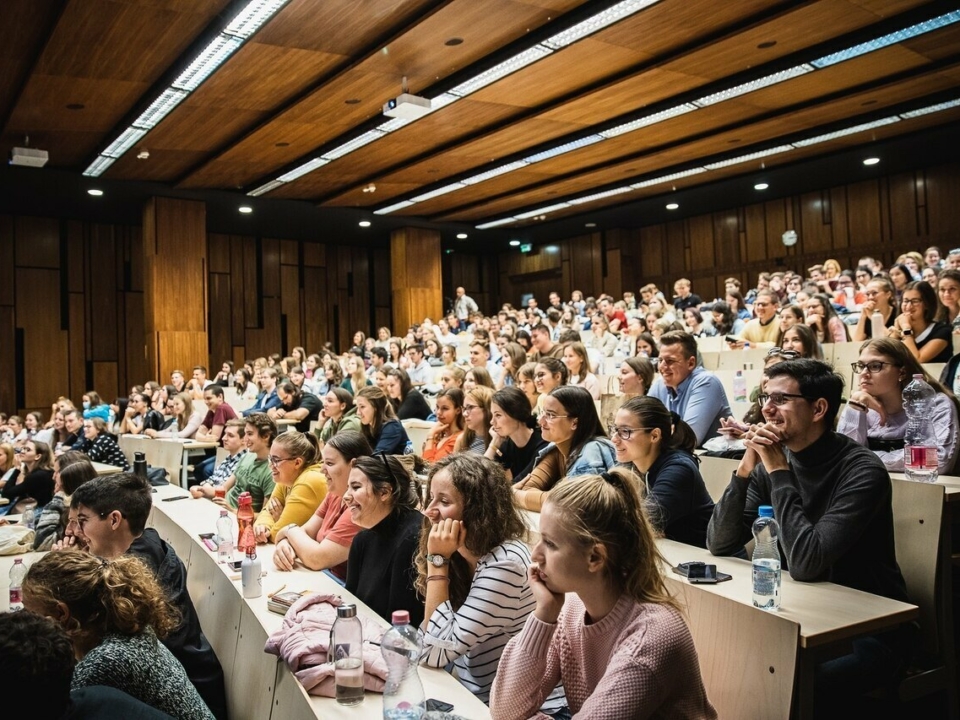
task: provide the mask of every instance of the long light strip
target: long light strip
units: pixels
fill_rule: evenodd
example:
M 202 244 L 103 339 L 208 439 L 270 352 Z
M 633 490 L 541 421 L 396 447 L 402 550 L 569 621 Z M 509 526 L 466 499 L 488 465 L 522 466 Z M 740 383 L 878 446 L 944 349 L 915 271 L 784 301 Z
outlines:
M 554 50 L 558 50 L 620 21 L 653 4 L 659 0 L 625 0 L 553 36 L 541 44 Z
M 415 204 L 413 201 L 405 200 L 375 211 L 374 214 L 381 215 L 389 214 L 391 212 L 411 206 Z
M 525 158 L 513 169 L 520 169 L 526 164 L 555 157 L 591 144 L 656 124 L 689 112 L 716 104 L 768 87 L 784 82 L 827 66 L 918 35 L 930 32 L 960 21 L 960 10 L 906 28 L 809 63 L 805 63 L 704 96 L 689 103 L 684 103 L 637 119 L 587 137 L 568 142 Z M 506 173 L 500 172 L 485 178 L 486 172 L 459 181 L 466 185 L 472 185 Z
M 741 156 L 696 167 L 605 191 L 582 196 L 503 218 L 476 225 L 476 229 L 487 229 L 501 226 L 547 214 L 558 209 L 563 209 L 621 194 L 681 178 L 754 160 L 825 142 L 901 121 L 960 107 L 960 97 L 873 121 L 859 124 L 840 130 L 750 153 Z
M 287 183 L 307 174 L 320 167 L 329 163 L 330 161 L 324 158 L 315 158 L 305 163 L 276 179 L 280 183 Z
M 83 176 L 98 177 L 117 159 L 134 146 L 139 139 L 158 124 L 191 93 L 198 87 L 290 0 L 250 0 L 236 15 L 222 32 L 217 35 L 189 64 L 176 80 L 157 97 L 145 111 L 108 146 L 83 172 Z M 264 188 L 272 183 L 267 183 L 256 190 L 268 193 Z

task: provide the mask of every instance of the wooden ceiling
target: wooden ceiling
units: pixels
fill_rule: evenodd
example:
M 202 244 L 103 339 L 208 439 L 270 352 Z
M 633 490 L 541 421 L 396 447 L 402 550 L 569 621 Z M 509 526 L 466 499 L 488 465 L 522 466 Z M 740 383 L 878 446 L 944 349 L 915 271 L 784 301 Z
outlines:
M 333 207 L 378 209 L 462 178 L 627 120 L 791 67 L 960 7 L 960 3 L 916 0 L 738 0 L 660 0 L 645 9 L 256 200 L 295 199 Z M 411 92 L 432 97 L 532 44 L 613 3 L 607 0 L 292 0 L 280 12 L 103 176 L 110 179 L 161 182 L 182 190 L 250 190 L 383 121 L 381 104 L 400 93 L 404 76 Z M 960 27 L 958 23 L 852 59 L 589 146 L 394 212 L 444 222 L 480 223 L 658 175 L 960 97 Z M 0 8 L 0 152 L 26 144 L 50 151 L 49 166 L 81 173 L 246 2 L 234 0 L 3 0 Z M 756 160 L 550 213 L 551 219 L 631 201 L 930 128 L 960 119 L 959 107 Z

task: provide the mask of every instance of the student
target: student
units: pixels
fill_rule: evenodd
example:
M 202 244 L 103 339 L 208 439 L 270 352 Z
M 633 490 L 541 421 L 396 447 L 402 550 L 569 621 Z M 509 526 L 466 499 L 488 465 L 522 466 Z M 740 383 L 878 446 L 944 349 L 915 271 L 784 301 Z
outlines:
M 432 414 L 431 408 L 419 390 L 414 389 L 405 370 L 398 368 L 392 368 L 386 372 L 386 390 L 398 420 L 414 419 L 425 420 Z
M 424 650 L 422 664 L 439 669 L 453 663 L 461 683 L 485 703 L 489 703 L 489 694 L 504 645 L 521 630 L 535 603 L 526 577 L 531 554 L 524 540 L 527 533 L 524 519 L 514 504 L 508 484 L 501 468 L 487 458 L 463 454 L 446 457 L 431 469 L 428 480 L 428 504 L 416 558 L 418 591 L 425 597 Z M 566 706 L 561 687 L 556 687 L 540 710 L 554 713 Z
M 99 418 L 83 419 L 83 439 L 72 449 L 82 451 L 89 457 L 91 461 L 111 465 L 125 469 L 128 467 L 127 461 L 114 436 L 110 434 L 103 420 Z
M 298 559 L 307 569 L 327 571 L 341 585 L 345 583 L 349 550 L 356 533 L 361 529 L 353 521 L 343 498 L 347 491 L 349 475 L 358 458 L 370 455 L 372 451 L 365 437 L 357 431 L 345 431 L 338 434 L 325 444 L 321 453 L 324 471 L 328 482 L 327 494 L 314 515 L 301 526 L 292 524 L 280 528 L 275 537 L 276 547 L 273 557 L 275 566 L 280 570 L 293 570 Z
M 221 440 L 224 450 L 229 454 L 214 470 L 210 476 L 199 484 L 190 488 L 191 495 L 195 498 L 206 498 L 211 499 L 215 497 L 217 489 L 225 486 L 226 482 L 233 476 L 240 462 L 247 452 L 244 435 L 245 420 L 234 419 L 227 422 L 222 434 Z
M 595 400 L 600 400 L 601 390 L 599 379 L 591 370 L 586 348 L 581 342 L 572 342 L 564 345 L 562 360 L 568 369 L 570 385 L 578 385 L 586 388 Z
M 11 698 L 16 693 L 29 700 L 29 717 L 38 719 L 79 720 L 113 720 L 118 717 L 133 720 L 169 720 L 170 716 L 149 706 L 121 691 L 104 685 L 71 689 L 76 661 L 73 644 L 63 628 L 53 620 L 29 611 L 0 613 L 0 690 L 4 697 Z
M 29 439 L 23 446 L 19 455 L 21 463 L 19 472 L 4 483 L 0 489 L 0 495 L 10 503 L 2 509 L 4 514 L 11 512 L 18 514 L 23 512 L 29 507 L 34 507 L 38 510 L 50 502 L 54 493 L 53 455 L 49 445 Z
M 55 543 L 63 538 L 66 530 L 68 510 L 71 496 L 80 485 L 97 477 L 97 472 L 85 454 L 74 451 L 68 451 L 53 460 L 54 497 L 44 505 L 37 518 L 33 548 L 34 551 L 49 551 Z
M 232 477 L 225 482 L 223 487 L 227 490 L 226 498 L 214 498 L 215 503 L 236 510 L 240 493 L 245 492 L 251 493 L 253 512 L 260 512 L 266 499 L 271 495 L 274 489 L 274 483 L 268 459 L 271 445 L 279 433 L 275 422 L 264 413 L 256 413 L 244 418 L 244 437 L 248 452 L 240 461 Z
M 311 423 L 319 419 L 323 404 L 319 397 L 307 392 L 303 392 L 293 381 L 288 379 L 278 383 L 277 392 L 281 405 L 268 411 L 268 415 L 275 419 L 283 419 L 296 421 L 293 429 L 302 433 L 309 432 Z
M 59 620 L 69 636 L 78 660 L 72 680 L 73 688 L 106 685 L 117 689 L 179 720 L 213 720 L 213 715 L 189 681 L 182 665 L 158 639 L 164 639 L 177 629 L 179 618 L 165 597 L 163 589 L 143 562 L 135 557 L 125 556 L 106 560 L 76 550 L 46 554 L 31 566 L 23 583 L 24 609 Z
M 493 460 L 502 467 L 508 480 L 517 482 L 527 477 L 532 469 L 537 454 L 549 444 L 543 439 L 540 427 L 529 411 L 529 401 L 523 392 L 515 387 L 507 387 L 494 393 L 491 399 L 491 441 L 484 455 Z
M 323 408 L 319 420 L 320 426 L 314 431 L 322 442 L 327 442 L 337 433 L 345 431 L 361 431 L 361 423 L 356 410 L 353 396 L 342 388 L 336 387 L 330 389 L 323 397 Z
M 464 429 L 463 414 L 464 394 L 459 388 L 451 387 L 440 390 L 436 400 L 436 415 L 437 419 L 424 442 L 422 454 L 424 460 L 431 463 L 439 460 L 453 452 L 458 440 Z
M 264 505 L 255 522 L 254 531 L 258 543 L 275 542 L 276 534 L 281 528 L 305 524 L 314 514 L 326 495 L 327 485 L 320 464 L 319 441 L 314 435 L 291 430 L 281 434 L 273 441 L 268 460 L 275 486 L 270 498 Z
M 952 355 L 952 330 L 949 324 L 933 320 L 939 309 L 939 302 L 935 292 L 929 284 L 922 281 L 908 283 L 903 292 L 901 302 L 901 312 L 888 332 L 890 336 L 900 340 L 912 355 L 921 363 L 931 363 L 948 362 Z
M 694 642 L 672 595 L 668 592 L 660 568 L 661 560 L 632 473 L 619 469 L 562 482 L 545 503 L 540 520 L 540 541 L 534 546 L 528 577 L 537 605 L 520 633 L 509 642 L 502 655 L 491 695 L 491 716 L 506 720 L 534 717 L 550 691 L 562 680 L 571 713 L 578 717 L 631 718 L 648 717 L 717 718 L 716 713 L 706 696 Z
M 620 366 L 618 378 L 621 395 L 646 395 L 652 386 L 655 374 L 654 366 L 648 358 L 637 356 L 626 358 Z
M 355 400 L 363 431 L 375 452 L 384 452 L 390 454 L 403 454 L 409 440 L 405 430 L 397 418 L 385 392 L 376 386 L 369 386 L 360 390 Z
M 698 547 L 706 547 L 706 531 L 714 506 L 699 469 L 699 462 L 694 453 L 696 438 L 691 428 L 677 416 L 669 412 L 660 401 L 651 397 L 639 396 L 628 399 L 617 412 L 615 423 L 609 430 L 620 463 L 639 473 L 646 487 L 644 502 L 654 528 L 666 538 Z
M 465 451 L 483 455 L 490 440 L 490 423 L 491 417 L 490 404 L 494 391 L 490 387 L 478 386 L 466 392 L 463 407 L 463 416 L 465 429 L 456 442 L 454 452 L 460 452 Z
M 237 419 L 237 415 L 232 406 L 227 403 L 224 396 L 223 387 L 211 383 L 203 392 L 203 399 L 208 411 L 196 432 L 195 439 L 199 442 L 215 442 L 222 446 L 222 438 L 226 424 L 230 421 Z M 213 473 L 216 466 L 216 453 L 196 465 L 194 469 L 194 475 L 198 483 L 203 483 Z

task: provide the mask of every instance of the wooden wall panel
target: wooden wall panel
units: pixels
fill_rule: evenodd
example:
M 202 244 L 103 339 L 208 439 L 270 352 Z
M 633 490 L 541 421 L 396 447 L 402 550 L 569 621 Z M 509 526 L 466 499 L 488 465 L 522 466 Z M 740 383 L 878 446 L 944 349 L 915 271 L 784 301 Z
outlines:
M 393 310 L 393 326 L 396 331 L 405 331 L 407 326 L 422 322 L 425 317 L 437 318 L 443 312 L 440 234 L 436 231 L 419 228 L 399 228 L 391 233 L 390 263 Z M 352 276 L 355 287 L 369 288 L 369 272 L 357 272 Z M 354 251 L 353 264 L 358 269 L 367 263 L 357 258 Z M 350 312 L 351 319 L 358 323 L 362 320 L 355 312 Z M 358 324 L 355 329 L 365 329 L 369 327 L 369 320 L 363 324 Z
M 82 394 L 92 388 L 87 388 L 87 378 L 86 323 L 85 298 L 82 293 L 69 293 L 69 358 L 68 362 L 69 376 L 69 390 L 65 394 L 72 398 L 81 398 Z
M 847 185 L 847 214 L 851 247 L 886 245 L 889 239 L 883 236 L 881 217 L 882 213 L 880 201 L 881 196 L 879 182 L 874 180 Z
M 693 270 L 703 270 L 714 267 L 716 263 L 715 254 L 715 231 L 713 217 L 708 215 L 691 218 L 687 224 L 689 239 L 690 261 L 686 266 Z
M 16 352 L 15 309 L 12 305 L 8 306 L 0 305 L 0 368 L 3 368 L 2 379 L 0 383 L 0 405 L 7 413 L 19 412 L 16 382 L 15 384 L 17 356 Z M 11 281 L 11 291 L 14 285 Z
M 42 218 L 26 216 L 18 216 L 15 221 L 15 235 L 16 241 L 15 262 L 18 267 L 32 267 L 56 269 L 60 267 L 60 233 L 58 220 L 51 218 Z
M 938 245 L 944 255 L 952 248 L 960 247 L 960 199 L 960 170 L 957 166 L 952 165 L 926 169 L 925 176 L 925 189 L 926 207 L 929 226 L 929 236 L 930 244 Z
M 13 217 L 0 215 L 0 306 L 12 306 L 16 303 L 14 296 L 15 292 L 14 271 L 15 266 L 14 257 L 14 226 Z
M 69 387 L 67 333 L 61 329 L 60 292 L 60 274 L 58 269 L 46 269 L 18 267 L 16 271 L 16 327 L 23 330 L 24 378 L 23 409 L 47 409 L 47 415 L 51 403 Z
M 917 183 L 922 181 L 918 175 L 912 172 L 895 175 L 889 178 L 887 185 L 889 196 L 889 209 L 891 236 L 909 242 L 911 247 L 927 234 L 925 220 L 921 228 L 920 209 L 918 203 Z
M 231 302 L 231 278 L 229 274 L 211 272 L 209 279 L 209 306 L 210 310 L 209 325 L 210 361 L 211 365 L 216 366 L 216 358 L 227 359 L 232 359 L 234 347 L 231 330 L 233 306 Z
M 89 329 L 90 359 L 94 361 L 114 361 L 118 359 L 119 343 L 117 319 L 115 309 L 117 301 L 117 288 L 116 274 L 108 262 L 101 261 L 88 264 L 88 276 L 86 287 L 91 288 L 88 305 L 89 312 L 87 325 Z M 112 259 L 116 257 L 117 246 L 114 240 L 113 226 L 93 225 L 88 238 L 90 258 Z

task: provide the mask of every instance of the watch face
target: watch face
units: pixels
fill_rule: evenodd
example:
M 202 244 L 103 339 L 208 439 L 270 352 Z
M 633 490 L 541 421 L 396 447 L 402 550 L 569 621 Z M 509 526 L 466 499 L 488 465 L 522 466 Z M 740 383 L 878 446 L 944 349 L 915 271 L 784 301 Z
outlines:
M 442 567 L 444 564 L 444 557 L 437 555 L 432 555 L 429 559 L 432 564 L 437 567 Z

